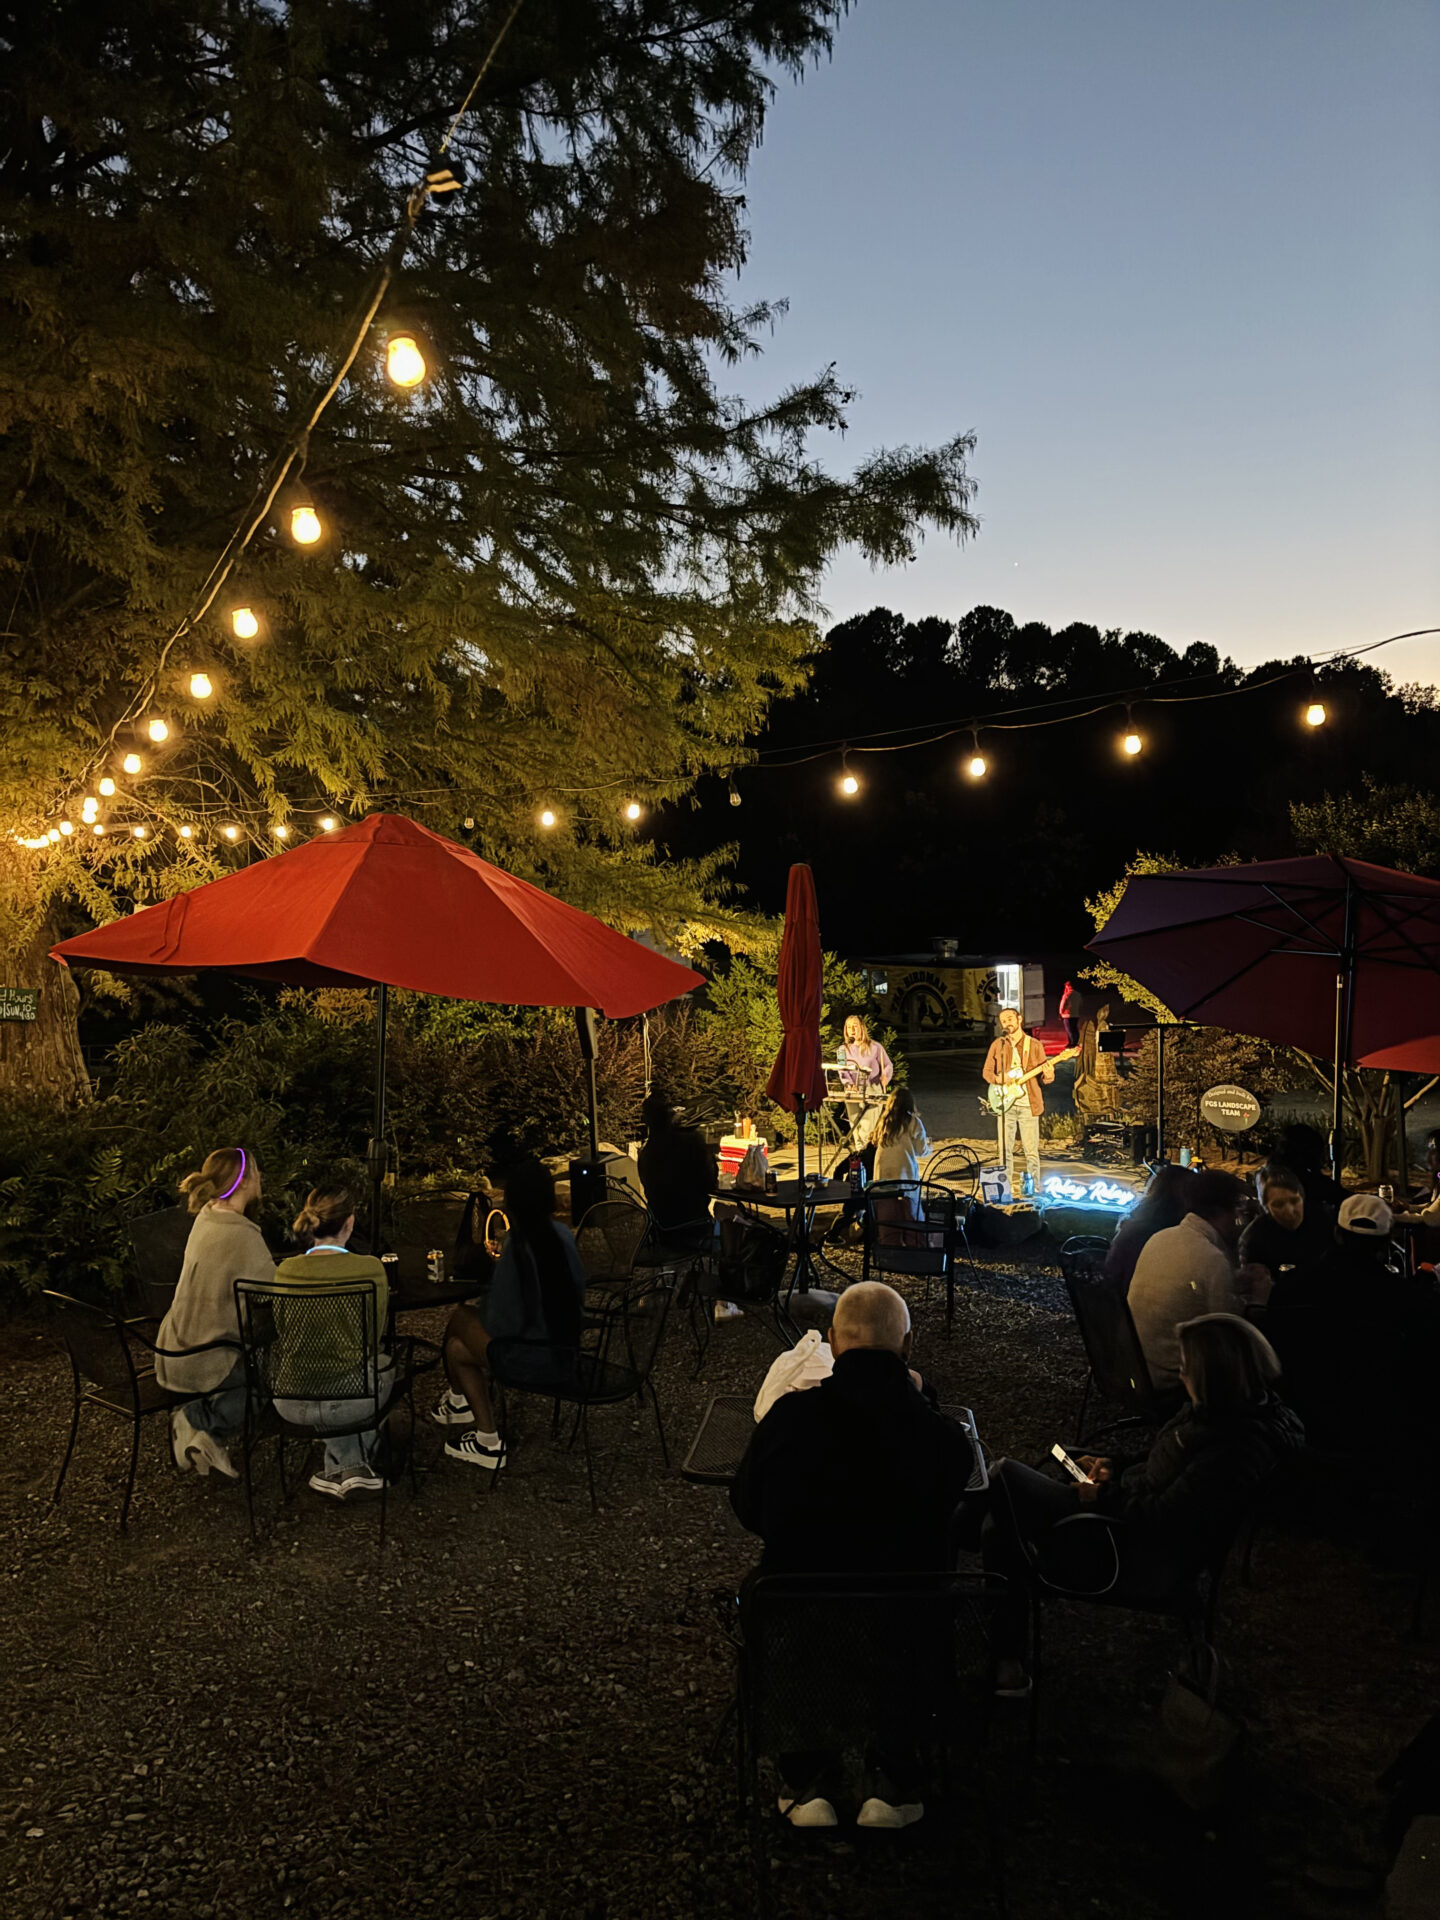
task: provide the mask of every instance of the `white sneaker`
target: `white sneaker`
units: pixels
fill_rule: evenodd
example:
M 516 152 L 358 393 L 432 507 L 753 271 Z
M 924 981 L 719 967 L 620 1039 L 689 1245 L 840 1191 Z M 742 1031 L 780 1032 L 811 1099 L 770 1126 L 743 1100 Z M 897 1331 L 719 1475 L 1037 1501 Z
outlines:
M 200 1455 L 201 1435 L 190 1421 L 182 1404 L 172 1410 L 171 1423 L 172 1452 L 176 1467 L 183 1471 L 193 1470 L 202 1475 L 208 1475 L 209 1463 Z
M 826 1799 L 819 1797 L 797 1802 L 782 1796 L 778 1801 L 779 1811 L 794 1828 L 835 1828 L 838 1824 L 838 1817 L 832 1804 Z
M 341 1498 L 359 1492 L 382 1492 L 386 1483 L 373 1468 L 365 1465 L 356 1465 L 343 1470 L 339 1475 Z
M 319 1493 L 338 1498 L 344 1498 L 344 1491 L 341 1474 L 318 1471 L 310 1476 L 308 1484 L 311 1489 Z
M 474 1425 L 474 1415 L 465 1398 L 446 1391 L 434 1409 L 431 1418 L 438 1424 L 449 1427 L 469 1427 Z
M 502 1468 L 506 1463 L 506 1449 L 503 1443 L 497 1448 L 482 1446 L 473 1428 L 469 1431 L 462 1433 L 457 1440 L 447 1440 L 444 1450 L 446 1454 L 468 1464 L 492 1470 Z
M 862 1804 L 857 1817 L 857 1826 L 869 1829 L 900 1829 L 918 1822 L 923 1816 L 923 1803 L 889 1803 L 877 1797 L 870 1797 Z
M 237 1481 L 240 1477 L 240 1470 L 234 1465 L 226 1448 L 210 1433 L 202 1431 L 197 1434 L 198 1454 L 195 1463 L 197 1472 L 203 1473 L 207 1472 L 207 1465 L 226 1477 Z

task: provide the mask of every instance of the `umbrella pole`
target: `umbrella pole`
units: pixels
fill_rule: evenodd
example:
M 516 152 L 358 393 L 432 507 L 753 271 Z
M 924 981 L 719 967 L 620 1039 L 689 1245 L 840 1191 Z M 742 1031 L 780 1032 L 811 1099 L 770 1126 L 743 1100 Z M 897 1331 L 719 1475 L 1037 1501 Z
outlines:
M 1332 1177 L 1338 1182 L 1342 1180 L 1344 1139 L 1343 1129 L 1344 1073 L 1351 1048 L 1353 1021 L 1354 927 L 1354 884 L 1347 874 L 1343 939 L 1336 980 L 1335 1046 L 1331 1147 Z
M 806 1109 L 803 1095 L 796 1095 L 798 1155 L 798 1181 L 800 1193 L 797 1215 L 800 1229 L 800 1239 L 797 1248 L 797 1263 L 796 1284 L 801 1294 L 809 1291 L 811 1278 L 809 1230 L 805 1201 L 805 1131 Z
M 372 1253 L 378 1256 L 381 1248 L 381 1204 L 386 1165 L 384 1140 L 386 1105 L 386 1049 L 388 1006 L 388 987 L 384 982 L 377 984 L 375 1078 L 372 1131 L 367 1158 L 372 1190 L 369 1226 Z
M 1156 1104 L 1156 1134 L 1157 1138 L 1156 1157 L 1162 1164 L 1166 1160 L 1165 1125 L 1164 1053 L 1165 1027 L 1163 1023 L 1157 1023 Z

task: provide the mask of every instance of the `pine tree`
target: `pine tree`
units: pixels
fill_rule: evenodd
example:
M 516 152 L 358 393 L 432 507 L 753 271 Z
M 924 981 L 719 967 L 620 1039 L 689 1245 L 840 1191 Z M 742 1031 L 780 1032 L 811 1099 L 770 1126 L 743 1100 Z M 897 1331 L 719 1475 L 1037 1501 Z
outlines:
M 523 0 L 498 45 L 511 0 L 167 1 L 0 9 L 0 615 L 0 892 L 8 984 L 46 982 L 50 1033 L 0 1052 L 0 1079 L 80 1091 L 72 1021 L 43 955 L 63 912 L 107 916 L 378 804 L 470 836 L 481 852 L 624 925 L 712 927 L 724 893 L 723 858 L 667 864 L 622 813 L 685 794 L 702 773 L 740 763 L 771 698 L 803 683 L 820 569 L 846 542 L 885 562 L 904 559 L 927 524 L 961 537 L 972 528 L 964 435 L 932 451 L 878 452 L 840 479 L 813 458 L 812 436 L 843 427 L 849 394 L 831 369 L 756 410 L 725 396 L 725 371 L 756 350 L 774 310 L 733 298 L 745 247 L 742 175 L 781 75 L 796 79 L 829 49 L 845 0 Z M 490 50 L 495 54 L 449 150 L 467 184 L 424 207 L 376 320 L 263 525 L 204 619 L 174 638 L 276 456 L 336 372 L 415 185 L 436 153 L 459 98 Z M 419 341 L 429 378 L 406 393 L 385 379 L 385 339 L 402 329 Z M 300 488 L 327 530 L 308 550 L 288 538 Z M 244 605 L 260 622 L 254 640 L 237 639 L 228 616 Z M 80 815 L 85 795 L 97 800 L 100 835 Z

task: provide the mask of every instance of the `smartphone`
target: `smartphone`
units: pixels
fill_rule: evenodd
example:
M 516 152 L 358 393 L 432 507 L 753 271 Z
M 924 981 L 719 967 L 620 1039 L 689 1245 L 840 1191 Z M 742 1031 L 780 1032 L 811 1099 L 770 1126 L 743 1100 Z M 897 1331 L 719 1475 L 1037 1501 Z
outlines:
M 1068 1453 L 1061 1444 L 1055 1443 L 1051 1448 L 1052 1455 L 1076 1481 L 1085 1482 L 1089 1481 L 1089 1476 Z

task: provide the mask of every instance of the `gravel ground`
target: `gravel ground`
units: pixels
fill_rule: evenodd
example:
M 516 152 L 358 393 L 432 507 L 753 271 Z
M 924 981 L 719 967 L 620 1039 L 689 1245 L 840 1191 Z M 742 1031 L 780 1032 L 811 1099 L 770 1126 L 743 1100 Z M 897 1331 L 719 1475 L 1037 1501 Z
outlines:
M 147 1432 L 129 1534 L 116 1533 L 123 1435 L 89 1414 L 61 1508 L 47 1506 L 68 1418 L 68 1373 L 35 1320 L 4 1326 L 9 1440 L 0 1465 L 3 1852 L 0 1908 L 7 1920 L 150 1914 L 210 1920 L 272 1915 L 553 1920 L 747 1915 L 758 1909 L 752 1857 L 733 1814 L 729 1749 L 707 1759 L 729 1693 L 730 1660 L 708 1595 L 737 1583 L 756 1556 L 722 1496 L 663 1470 L 652 1423 L 620 1409 L 594 1417 L 602 1512 L 589 1513 L 582 1460 L 550 1442 L 547 1421 L 532 1407 L 501 1487 L 453 1462 L 394 1495 L 383 1554 L 373 1504 L 340 1508 L 305 1491 L 283 1509 L 272 1477 L 259 1493 L 266 1535 L 252 1547 L 238 1488 L 168 1470 L 158 1421 Z M 1272 1532 L 1262 1539 L 1253 1589 L 1231 1576 L 1221 1611 L 1231 1701 L 1250 1729 L 1239 1803 L 1209 1827 L 1180 1815 L 1127 1763 L 1178 1645 L 1167 1623 L 1091 1608 L 1054 1609 L 1040 1757 L 1026 1766 L 1024 1706 L 1001 1708 L 988 1770 L 1005 1813 L 1010 1910 L 1017 1917 L 1369 1913 L 1306 1884 L 1319 1867 L 1373 1857 L 1373 1776 L 1437 1703 L 1437 1646 L 1402 1638 L 1411 1589 L 1322 1541 Z M 948 1400 L 973 1405 L 989 1450 L 1037 1458 L 1073 1421 L 1080 1371 L 1078 1344 L 1034 1242 L 961 1294 L 951 1341 L 938 1305 L 915 1299 L 918 1362 Z M 776 1832 L 776 1911 L 801 1916 L 994 1911 L 963 1812 L 958 1868 L 943 1816 L 863 1844 Z M 657 1378 L 676 1464 L 711 1393 L 753 1389 L 775 1349 L 749 1319 L 717 1329 L 703 1379 L 691 1381 L 688 1332 L 676 1321 Z

